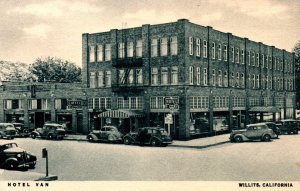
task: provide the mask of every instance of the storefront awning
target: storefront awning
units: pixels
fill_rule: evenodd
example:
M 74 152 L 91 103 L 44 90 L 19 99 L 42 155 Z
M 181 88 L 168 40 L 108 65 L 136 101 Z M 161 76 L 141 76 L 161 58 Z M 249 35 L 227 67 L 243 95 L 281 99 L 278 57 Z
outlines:
M 274 106 L 268 106 L 270 107 L 262 106 L 256 106 L 258 107 L 253 107 L 249 109 L 250 112 L 254 112 L 267 113 L 273 113 L 280 112 L 282 111 L 278 108 Z
M 138 111 L 126 110 L 108 110 L 110 111 L 106 111 L 100 114 L 99 117 L 108 118 L 137 118 L 144 117 L 144 113 Z

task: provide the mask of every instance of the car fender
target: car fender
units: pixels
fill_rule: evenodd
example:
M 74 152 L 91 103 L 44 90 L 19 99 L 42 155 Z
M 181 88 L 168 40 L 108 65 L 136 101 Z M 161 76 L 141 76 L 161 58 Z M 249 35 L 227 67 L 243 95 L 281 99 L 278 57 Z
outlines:
M 133 143 L 136 142 L 136 139 L 129 135 L 125 135 L 123 138 L 123 140 L 127 138 L 130 139 Z
M 18 162 L 17 158 L 13 157 L 12 157 L 10 158 L 9 158 L 5 160 L 5 164 L 10 164 L 8 163 L 14 162 L 18 163 Z
M 160 142 L 162 142 L 162 139 L 160 137 L 154 136 L 152 138 L 151 136 L 150 142 L 154 139 L 155 139 Z
M 235 137 L 240 136 L 241 136 L 243 140 L 249 140 L 244 134 L 238 133 L 234 135 L 233 134 L 233 139 L 235 139 Z
M 35 134 L 36 136 L 40 136 L 40 133 L 36 131 L 32 131 L 34 132 L 31 132 L 31 134 Z
M 98 141 L 99 140 L 97 136 L 94 134 L 90 134 L 86 137 L 91 136 L 92 137 L 94 141 Z

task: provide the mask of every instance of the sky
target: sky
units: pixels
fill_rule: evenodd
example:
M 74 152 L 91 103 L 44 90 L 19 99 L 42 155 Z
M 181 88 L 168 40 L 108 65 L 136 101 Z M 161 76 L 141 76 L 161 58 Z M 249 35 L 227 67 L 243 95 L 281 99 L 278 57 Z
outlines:
M 224 32 L 230 32 L 237 36 L 250 38 L 248 39 L 290 51 L 300 39 L 300 0 L 84 0 L 0 0 L 0 60 L 16 62 L 23 62 L 29 64 L 33 63 L 36 59 L 50 56 L 59 58 L 70 61 L 81 67 L 82 63 L 82 48 L 81 46 L 83 33 L 93 33 L 109 31 L 111 29 L 122 29 L 126 24 L 126 28 L 139 27 L 144 24 L 157 24 L 177 21 L 178 19 L 187 18 L 190 22 L 206 26 L 211 26 L 215 29 Z

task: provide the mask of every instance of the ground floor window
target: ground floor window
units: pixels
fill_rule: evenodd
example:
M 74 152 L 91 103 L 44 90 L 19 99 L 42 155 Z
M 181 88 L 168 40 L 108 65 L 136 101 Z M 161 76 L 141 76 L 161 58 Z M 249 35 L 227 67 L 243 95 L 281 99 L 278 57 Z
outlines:
M 168 114 L 171 114 L 169 113 L 165 113 L 153 112 L 151 113 L 150 114 L 150 126 L 155 127 L 159 127 L 164 128 L 167 132 L 168 130 L 168 124 L 165 123 L 165 119 Z M 173 139 L 177 139 L 179 136 L 179 118 L 177 114 L 175 113 L 173 113 L 172 116 L 172 124 L 170 124 L 170 135 Z
M 209 112 L 191 112 L 190 115 L 190 126 L 189 131 L 190 129 L 190 135 L 196 135 L 205 133 L 209 133 L 210 132 L 209 119 Z
M 216 132 L 221 131 L 225 131 L 229 130 L 229 112 L 227 111 L 224 111 L 220 112 L 214 112 L 213 115 L 213 130 Z
M 239 110 L 237 111 L 233 111 L 232 120 L 232 129 L 241 129 L 245 128 L 245 111 Z

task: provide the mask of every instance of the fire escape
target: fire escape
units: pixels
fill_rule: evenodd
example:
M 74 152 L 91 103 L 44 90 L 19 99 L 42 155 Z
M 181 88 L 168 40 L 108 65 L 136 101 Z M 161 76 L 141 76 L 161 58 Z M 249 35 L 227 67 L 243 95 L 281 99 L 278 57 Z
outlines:
M 112 66 L 116 68 L 117 70 L 117 82 L 114 84 L 112 84 L 112 91 L 116 92 L 135 91 L 142 91 L 143 89 L 143 83 L 138 83 L 137 75 L 136 74 L 137 70 L 135 69 L 142 69 L 143 63 L 143 61 L 141 57 L 136 59 L 135 55 L 132 55 L 132 57 L 128 57 L 127 50 L 128 49 L 127 42 L 126 34 L 127 30 L 122 28 L 122 32 L 121 36 L 123 45 L 123 57 L 119 57 L 119 44 L 118 47 L 118 51 L 117 58 L 113 59 L 112 62 Z M 133 79 L 130 83 L 130 75 L 133 75 Z M 123 74 L 121 79 L 120 72 L 121 70 Z M 133 52 L 134 46 L 134 45 L 133 45 L 132 50 Z M 130 74 L 132 70 L 133 74 Z

